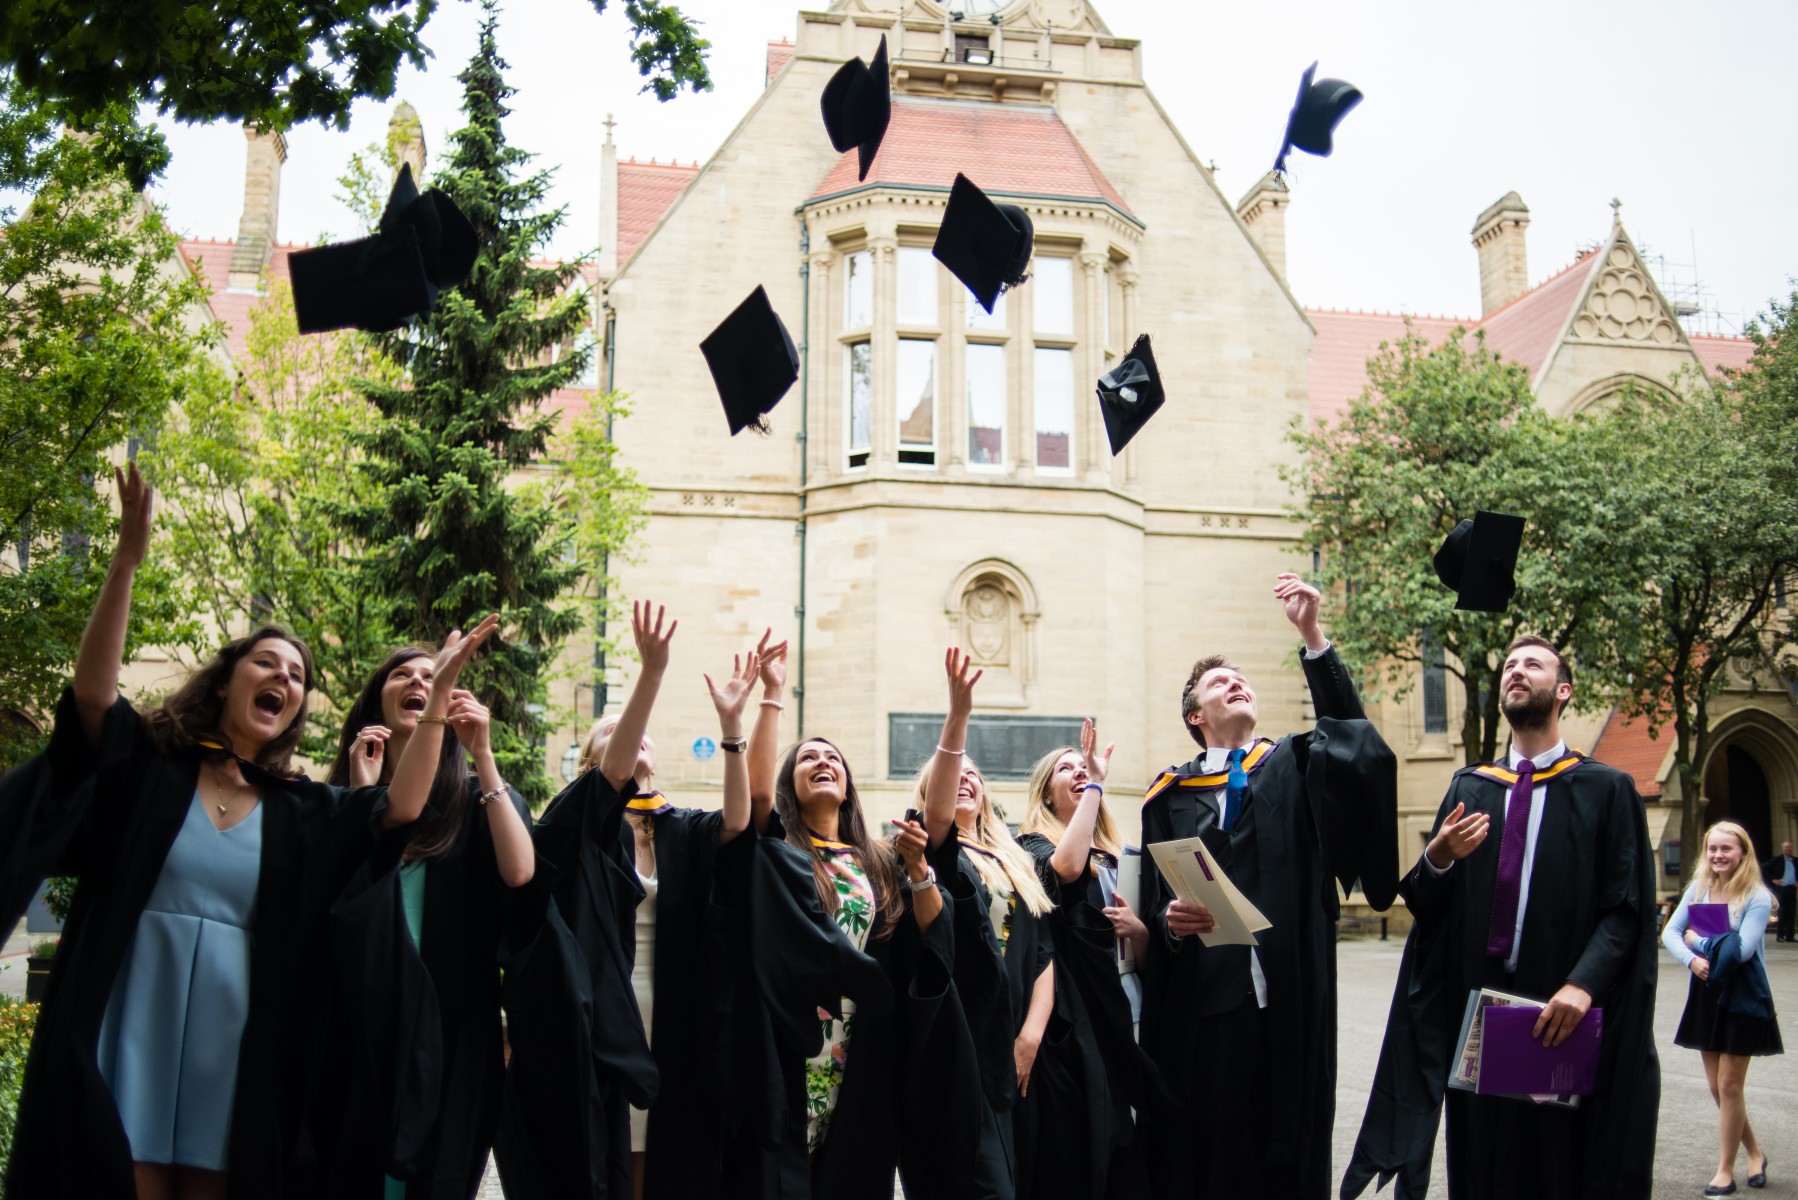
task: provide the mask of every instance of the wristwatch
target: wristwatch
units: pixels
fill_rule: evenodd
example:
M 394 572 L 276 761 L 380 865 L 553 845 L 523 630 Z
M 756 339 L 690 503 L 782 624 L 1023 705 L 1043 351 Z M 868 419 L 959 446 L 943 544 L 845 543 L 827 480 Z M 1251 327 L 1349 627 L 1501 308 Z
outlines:
M 913 893 L 927 890 L 935 886 L 937 881 L 937 876 L 933 866 L 927 865 L 925 879 L 917 881 L 907 879 L 908 886 Z
M 743 736 L 734 738 L 721 738 L 719 744 L 723 752 L 740 754 L 746 752 L 747 741 Z

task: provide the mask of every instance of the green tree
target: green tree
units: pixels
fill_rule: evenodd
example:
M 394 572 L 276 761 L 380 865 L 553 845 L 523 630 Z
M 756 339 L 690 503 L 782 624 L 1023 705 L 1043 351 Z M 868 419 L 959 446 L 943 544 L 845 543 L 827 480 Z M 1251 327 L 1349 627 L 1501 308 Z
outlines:
M 138 186 L 168 165 L 166 144 L 133 121 L 136 104 L 149 103 L 161 113 L 185 122 L 242 121 L 280 130 L 312 119 L 347 127 L 352 103 L 359 98 L 389 99 L 403 62 L 422 69 L 431 52 L 421 38 L 437 0 L 313 0 L 304 4 L 267 3 L 262 0 L 218 0 L 205 4 L 144 3 L 139 0 L 12 0 L 0 28 L 0 62 L 14 65 L 20 80 L 62 120 L 77 128 L 109 131 Z M 698 91 L 712 86 L 703 55 L 709 45 L 677 7 L 662 0 L 624 0 L 633 57 L 647 89 L 667 101 L 683 87 Z M 603 13 L 609 0 L 589 0 L 594 10 Z
M 1437 347 L 1410 333 L 1368 362 L 1369 386 L 1336 421 L 1290 433 L 1304 457 L 1286 476 L 1303 498 L 1296 510 L 1305 542 L 1319 550 L 1322 586 L 1341 590 L 1331 631 L 1346 659 L 1366 671 L 1380 671 L 1396 697 L 1407 694 L 1433 646 L 1441 648 L 1443 669 L 1458 683 L 1463 697 L 1462 744 L 1467 763 L 1495 758 L 1501 734 L 1499 676 L 1506 646 L 1521 632 L 1543 635 L 1580 665 L 1582 700 L 1615 687 L 1633 633 L 1633 607 L 1639 602 L 1628 572 L 1628 548 L 1618 546 L 1602 505 L 1594 507 L 1610 476 L 1585 422 L 1553 422 L 1537 407 L 1522 368 L 1506 363 L 1459 330 Z M 1523 514 L 1529 521 L 1517 570 L 1518 593 L 1505 613 L 1459 612 L 1454 594 L 1437 580 L 1431 558 L 1450 528 L 1479 509 Z
M 339 510 L 341 528 L 368 547 L 361 567 L 375 617 L 406 636 L 436 641 L 490 611 L 502 613 L 505 625 L 469 678 L 492 712 L 495 753 L 507 778 L 535 803 L 550 791 L 540 758 L 546 670 L 582 620 L 565 599 L 582 579 L 571 529 L 543 489 L 511 489 L 507 477 L 544 457 L 556 418 L 541 407 L 554 392 L 579 382 L 591 350 L 580 343 L 591 305 L 576 264 L 544 266 L 533 258 L 563 220 L 562 210 L 540 211 L 550 176 L 523 173 L 532 156 L 506 142 L 503 126 L 510 94 L 496 43 L 496 5 L 487 3 L 477 53 L 461 75 L 467 124 L 454 134 L 435 184 L 453 198 L 481 235 L 480 254 L 466 283 L 445 292 L 427 320 L 377 340 L 406 375 L 404 383 L 368 382 L 364 392 L 380 415 L 372 430 L 356 439 L 373 498 Z
M 237 386 L 204 389 L 190 394 L 146 455 L 154 483 L 177 499 L 159 517 L 156 557 L 176 574 L 187 610 L 206 619 L 209 629 L 239 628 L 246 620 L 274 617 L 288 624 L 312 646 L 323 697 L 338 707 L 351 699 L 396 635 L 370 607 L 360 568 L 361 545 L 333 522 L 332 512 L 367 501 L 371 490 L 357 469 L 356 438 L 373 430 L 378 415 L 359 389 L 363 379 L 397 383 L 400 373 L 365 337 L 353 334 L 302 336 L 297 332 L 290 286 L 277 281 L 252 310 Z M 327 760 L 335 748 L 335 731 L 326 708 L 302 748 L 315 762 Z
M 1658 729 L 1670 724 L 1674 732 L 1673 772 L 1681 799 L 1682 874 L 1689 881 L 1703 836 L 1702 773 L 1713 749 L 1712 704 L 1730 681 L 1731 667 L 1741 668 L 1761 686 L 1793 687 L 1798 675 L 1788 659 L 1794 632 L 1789 608 L 1780 611 L 1781 599 L 1798 574 L 1798 483 L 1792 418 L 1798 415 L 1798 338 L 1793 337 L 1793 306 L 1776 306 L 1749 368 L 1733 380 L 1692 387 L 1682 403 L 1658 405 L 1632 399 L 1609 417 L 1606 452 L 1620 474 L 1637 478 L 1655 502 L 1639 515 L 1645 636 L 1638 641 L 1624 707 Z
M 0 462 L 0 629 L 0 762 L 17 761 L 30 750 L 67 675 L 93 595 L 105 573 L 105 555 L 92 546 L 110 536 L 114 522 L 106 500 L 112 456 L 129 438 L 151 435 L 180 396 L 216 375 L 209 331 L 197 320 L 202 291 L 178 260 L 176 239 L 158 210 L 129 188 L 88 138 L 59 134 L 0 73 L 0 183 L 32 192 L 26 203 L 0 212 Z M 132 645 L 165 644 L 191 636 L 194 628 L 174 603 L 168 572 L 150 563 L 138 582 Z

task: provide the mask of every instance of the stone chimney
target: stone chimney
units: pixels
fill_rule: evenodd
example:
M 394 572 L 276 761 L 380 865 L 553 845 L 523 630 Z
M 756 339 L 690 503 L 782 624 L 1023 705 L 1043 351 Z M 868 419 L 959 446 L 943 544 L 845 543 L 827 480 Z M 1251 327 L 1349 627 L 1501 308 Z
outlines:
M 228 287 L 235 290 L 258 291 L 262 273 L 274 244 L 277 228 L 281 168 L 287 156 L 287 144 L 283 134 L 246 126 L 247 152 L 243 207 L 238 234 L 229 269 Z
M 427 157 L 426 146 L 421 123 L 415 109 L 408 103 L 402 101 L 395 109 L 389 123 L 388 144 L 397 159 L 394 169 L 396 179 L 400 165 L 410 165 L 413 181 L 422 188 Z
M 1482 316 L 1491 314 L 1529 289 L 1526 250 L 1526 231 L 1530 220 L 1528 208 L 1513 190 L 1487 208 L 1477 219 L 1472 231 L 1472 242 L 1479 255 Z
M 1238 204 L 1236 211 L 1251 236 L 1283 280 L 1285 272 L 1284 211 L 1290 201 L 1289 190 L 1278 174 L 1270 171 L 1257 182 Z
M 608 113 L 603 123 L 606 132 L 601 155 L 598 271 L 601 278 L 609 280 L 618 270 L 618 180 L 616 151 L 612 133 L 615 123 L 612 114 Z

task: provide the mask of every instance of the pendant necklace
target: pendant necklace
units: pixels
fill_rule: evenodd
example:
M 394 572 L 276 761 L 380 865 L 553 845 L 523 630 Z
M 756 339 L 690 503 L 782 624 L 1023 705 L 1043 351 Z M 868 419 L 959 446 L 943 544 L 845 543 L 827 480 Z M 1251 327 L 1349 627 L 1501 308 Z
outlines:
M 219 778 L 218 769 L 214 766 L 213 773 L 215 788 L 215 804 L 218 814 L 222 817 L 228 814 L 229 804 L 234 802 L 241 793 L 248 787 L 248 783 L 240 784 L 233 792 L 229 800 L 223 798 L 224 794 L 222 784 Z

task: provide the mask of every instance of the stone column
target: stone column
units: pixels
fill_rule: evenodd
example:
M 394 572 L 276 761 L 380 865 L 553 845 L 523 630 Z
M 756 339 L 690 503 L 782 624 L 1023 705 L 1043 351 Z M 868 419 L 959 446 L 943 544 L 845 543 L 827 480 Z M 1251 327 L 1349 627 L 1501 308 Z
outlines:
M 1076 474 L 1090 474 L 1102 482 L 1108 475 L 1109 447 L 1104 436 L 1103 423 L 1096 404 L 1084 404 L 1081 389 L 1089 380 L 1094 381 L 1103 373 L 1106 336 L 1104 316 L 1106 278 L 1104 273 L 1110 256 L 1102 246 L 1090 241 L 1078 257 L 1084 295 L 1079 348 L 1075 356 L 1075 405 L 1079 458 L 1075 464 Z
M 1240 200 L 1236 212 L 1277 273 L 1284 279 L 1285 268 L 1284 212 L 1290 201 L 1288 188 L 1278 174 L 1270 171 Z
M 804 452 L 809 456 L 809 474 L 813 477 L 841 474 L 840 449 L 844 416 L 840 410 L 842 355 L 830 315 L 837 310 L 831 303 L 834 254 L 828 251 L 812 253 L 809 262 L 811 318 L 806 348 L 808 425 Z
M 1515 191 L 1508 193 L 1481 213 L 1472 229 L 1472 241 L 1479 257 L 1482 309 L 1482 316 L 1491 314 L 1529 289 L 1526 248 L 1526 231 L 1530 220 L 1529 211 Z
M 228 277 L 228 287 L 235 290 L 257 291 L 260 287 L 262 273 L 274 245 L 278 224 L 278 210 L 281 168 L 287 156 L 287 144 L 283 134 L 245 126 L 247 149 L 243 206 L 237 240 L 232 256 Z
M 897 322 L 896 236 L 884 234 L 868 240 L 872 273 L 873 319 L 870 339 L 872 363 L 872 426 L 870 442 L 870 467 L 885 468 L 897 462 L 896 376 Z
M 1126 263 L 1118 268 L 1123 327 L 1122 347 L 1126 348 L 1134 340 L 1138 332 L 1137 290 L 1141 275 Z M 1132 484 L 1137 481 L 1136 458 L 1136 441 L 1133 440 L 1122 455 L 1123 483 Z

